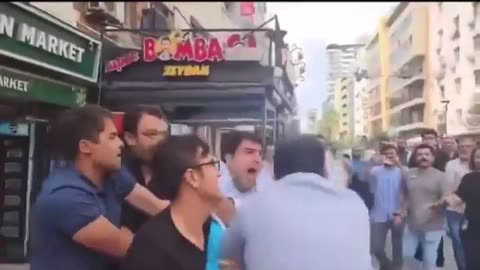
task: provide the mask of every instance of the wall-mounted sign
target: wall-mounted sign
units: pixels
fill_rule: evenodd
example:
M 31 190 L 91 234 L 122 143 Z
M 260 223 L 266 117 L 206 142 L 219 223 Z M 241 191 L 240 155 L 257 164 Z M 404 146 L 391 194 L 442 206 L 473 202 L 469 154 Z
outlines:
M 1 123 L 0 124 L 0 134 L 3 135 L 22 136 L 27 136 L 29 135 L 29 131 L 28 124 L 23 123 L 3 122 Z
M 183 76 L 187 77 L 192 76 L 196 76 L 200 77 L 205 76 L 209 76 L 210 74 L 210 66 L 208 65 L 167 65 L 164 67 L 164 71 L 163 76 L 170 77 L 178 77 Z
M 133 63 L 137 62 L 140 58 L 138 52 L 131 52 L 127 54 L 119 57 L 115 59 L 108 61 L 105 66 L 105 71 L 106 73 L 113 72 L 113 71 L 120 72 L 126 67 Z
M 164 61 L 192 61 L 200 63 L 207 61 L 213 62 L 224 60 L 224 51 L 217 38 L 213 38 L 207 39 L 199 37 L 193 39 L 179 32 L 174 32 L 168 36 L 161 37 L 160 39 L 149 38 L 145 38 L 143 44 L 143 59 L 147 62 L 152 62 L 157 60 Z

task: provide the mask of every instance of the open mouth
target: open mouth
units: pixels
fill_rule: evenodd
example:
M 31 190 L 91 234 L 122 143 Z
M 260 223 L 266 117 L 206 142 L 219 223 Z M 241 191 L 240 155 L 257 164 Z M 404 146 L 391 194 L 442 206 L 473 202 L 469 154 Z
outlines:
M 257 174 L 257 169 L 251 168 L 247 170 L 248 174 L 253 175 Z

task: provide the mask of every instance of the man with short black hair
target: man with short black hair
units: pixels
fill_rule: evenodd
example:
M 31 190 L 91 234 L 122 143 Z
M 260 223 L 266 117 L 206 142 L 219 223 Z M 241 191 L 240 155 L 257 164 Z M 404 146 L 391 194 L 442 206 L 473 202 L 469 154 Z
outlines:
M 132 245 L 120 269 L 127 270 L 150 270 L 167 269 L 204 270 L 207 262 L 206 253 L 211 221 L 210 215 L 213 210 L 223 198 L 218 186 L 219 174 L 219 162 L 210 154 L 208 145 L 196 136 L 190 135 L 172 136 L 164 145 L 160 146 L 152 162 L 153 176 L 150 186 L 151 190 L 157 197 L 171 201 L 172 205 L 144 224 L 135 235 Z
M 264 187 L 265 181 L 257 181 L 258 176 L 262 168 L 262 157 L 263 149 L 261 139 L 253 133 L 241 131 L 231 131 L 226 138 L 226 142 L 224 145 L 224 153 L 229 174 L 231 178 L 227 176 L 223 176 L 222 184 L 222 189 L 226 196 L 233 198 L 242 198 L 250 194 L 255 191 Z
M 124 200 L 150 214 L 158 212 L 165 205 L 157 205 L 158 200 L 147 190 L 139 185 L 127 174 L 120 172 L 121 164 L 121 155 L 123 144 L 118 136 L 111 112 L 99 106 L 89 105 L 81 108 L 72 109 L 61 113 L 52 128 L 53 149 L 58 159 L 67 161 L 67 166 L 55 169 L 46 180 L 34 207 L 34 219 L 32 245 L 31 270 L 67 269 L 72 270 L 88 270 L 107 269 L 114 259 L 123 258 L 132 240 L 132 235 L 130 231 L 120 229 L 121 205 Z
M 399 159 L 397 148 L 392 144 L 384 144 L 381 149 L 381 153 L 384 157 L 384 164 L 373 167 L 370 172 L 370 187 L 374 197 L 374 202 L 373 207 L 370 212 L 372 241 L 372 252 L 378 260 L 381 270 L 391 269 L 402 270 L 402 249 L 403 227 L 403 219 L 406 210 L 405 201 L 405 177 L 407 168 L 404 168 Z M 389 230 L 391 232 L 392 254 L 392 261 L 386 256 L 385 248 L 386 238 Z
M 242 270 L 269 269 L 295 270 L 342 269 L 370 270 L 372 266 L 369 248 L 369 226 L 367 209 L 361 200 L 353 191 L 338 187 L 324 177 L 325 169 L 325 149 L 315 136 L 305 135 L 279 144 L 275 147 L 274 166 L 275 182 L 267 189 L 252 195 L 239 209 L 232 223 L 225 233 L 223 245 L 222 264 L 231 267 L 239 266 Z M 348 256 L 347 260 L 342 255 Z
M 157 149 L 158 145 L 163 143 L 168 139 L 169 133 L 168 123 L 163 112 L 158 106 L 136 105 L 128 109 L 124 116 L 124 127 L 123 136 L 125 144 L 125 153 L 123 157 L 123 166 L 122 170 L 127 174 L 131 174 L 140 185 L 147 187 L 151 177 L 151 172 L 150 163 L 152 159 L 154 151 Z M 135 233 L 148 218 L 150 216 L 127 204 L 124 204 L 122 211 L 122 225 L 125 226 Z
M 444 232 L 444 219 L 445 217 L 443 209 L 436 211 L 430 207 L 450 193 L 445 173 L 433 167 L 435 149 L 429 144 L 420 144 L 415 150 L 413 155 L 416 159 L 416 167 L 409 170 L 406 180 L 406 200 L 408 209 L 407 212 L 407 224 L 403 241 L 403 254 L 405 263 L 409 269 L 416 269 L 414 257 L 417 245 L 420 244 L 423 252 L 423 269 L 427 270 L 436 269 L 437 249 L 442 239 Z

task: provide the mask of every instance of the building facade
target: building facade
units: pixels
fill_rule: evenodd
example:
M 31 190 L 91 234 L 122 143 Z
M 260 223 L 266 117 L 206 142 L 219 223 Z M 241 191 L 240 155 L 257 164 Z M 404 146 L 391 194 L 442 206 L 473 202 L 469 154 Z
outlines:
M 348 44 L 342 45 L 334 44 L 330 44 L 326 46 L 327 55 L 328 77 L 328 96 L 334 96 L 335 83 L 338 78 L 347 77 L 352 77 L 354 72 L 353 67 L 357 57 L 358 51 L 364 46 L 361 44 Z

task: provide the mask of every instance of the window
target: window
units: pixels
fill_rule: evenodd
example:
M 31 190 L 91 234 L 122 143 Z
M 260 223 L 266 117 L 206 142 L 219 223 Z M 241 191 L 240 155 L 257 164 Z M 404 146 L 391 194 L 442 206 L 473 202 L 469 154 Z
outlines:
M 457 15 L 454 19 L 454 32 L 452 36 L 452 40 L 454 40 L 460 38 L 459 21 L 459 15 Z
M 474 70 L 475 84 L 476 87 L 480 87 L 480 70 L 476 70 L 475 72 Z
M 443 85 L 440 86 L 440 92 L 442 100 L 443 99 L 445 98 L 445 86 Z
M 478 34 L 473 37 L 474 46 L 474 50 L 476 51 L 480 51 L 480 34 Z
M 462 91 L 461 90 L 462 85 L 461 84 L 461 78 L 456 78 L 455 81 L 455 89 L 457 94 L 461 94 Z
M 456 47 L 454 50 L 454 53 L 455 63 L 459 63 L 460 59 L 460 47 Z

